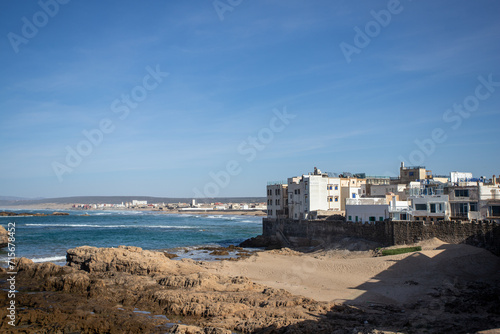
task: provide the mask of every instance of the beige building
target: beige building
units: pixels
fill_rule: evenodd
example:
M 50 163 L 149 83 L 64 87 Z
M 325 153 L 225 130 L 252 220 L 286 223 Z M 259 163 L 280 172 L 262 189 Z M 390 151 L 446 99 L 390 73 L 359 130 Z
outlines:
M 267 212 L 268 218 L 286 218 L 288 215 L 288 185 L 281 182 L 270 182 L 267 187 Z
M 432 171 L 428 170 L 423 166 L 405 166 L 403 161 L 401 163 L 400 172 L 399 183 L 404 184 L 408 184 L 413 181 L 431 179 L 432 177 Z

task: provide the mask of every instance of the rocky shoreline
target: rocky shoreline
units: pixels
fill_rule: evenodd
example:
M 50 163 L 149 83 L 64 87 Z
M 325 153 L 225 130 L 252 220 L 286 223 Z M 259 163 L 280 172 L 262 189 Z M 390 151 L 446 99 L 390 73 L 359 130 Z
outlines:
M 0 300 L 0 331 L 10 333 L 197 333 L 229 334 L 235 331 L 243 333 L 415 333 L 471 332 L 500 327 L 500 287 L 488 283 L 459 281 L 435 289 L 433 296 L 404 305 L 390 305 L 376 301 L 360 306 L 317 301 L 279 289 L 256 283 L 245 277 L 215 274 L 207 269 L 204 263 L 186 259 L 174 261 L 162 252 L 147 251 L 136 247 L 121 246 L 117 248 L 80 247 L 68 250 L 66 267 L 48 263 L 34 263 L 26 258 L 17 259 L 16 328 L 7 324 L 7 297 Z M 0 277 L 2 289 L 7 288 L 6 273 L 4 269 Z M 255 261 L 253 256 L 243 261 Z
M 50 216 L 68 216 L 69 214 L 70 213 L 63 212 L 43 213 L 20 212 L 3 211 L 0 211 L 0 216 L 4 217 L 19 216 L 35 217 Z

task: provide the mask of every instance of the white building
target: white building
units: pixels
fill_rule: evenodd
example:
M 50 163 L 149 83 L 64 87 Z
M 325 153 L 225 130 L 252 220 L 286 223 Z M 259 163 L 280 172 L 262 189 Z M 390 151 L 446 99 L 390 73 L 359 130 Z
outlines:
M 500 186 L 497 182 L 494 175 L 492 185 L 479 184 L 479 208 L 480 218 L 485 219 L 492 220 L 500 224 Z
M 413 217 L 415 220 L 436 222 L 440 220 L 449 220 L 450 209 L 449 208 L 449 195 L 419 195 L 410 197 Z
M 370 198 L 346 199 L 346 220 L 356 222 L 365 222 L 384 221 L 385 219 L 402 220 L 411 220 L 412 216 L 412 211 L 408 201 L 398 201 L 396 196 L 392 196 L 392 201 L 390 196 L 382 198 Z
M 403 201 L 398 201 L 395 195 L 392 200 L 391 200 L 389 204 L 389 208 L 390 218 L 393 220 L 405 221 L 409 221 L 413 219 L 413 211 L 410 205 L 410 202 L 405 200 Z
M 132 201 L 132 206 L 147 205 L 147 201 L 133 200 Z
M 346 220 L 348 221 L 368 223 L 367 222 L 383 221 L 386 219 L 390 218 L 389 211 L 389 206 L 387 203 L 385 198 L 347 198 L 346 201 Z
M 343 214 L 341 178 L 337 177 L 330 177 L 327 173 L 323 173 L 315 167 L 314 174 L 304 175 L 300 177 L 293 177 L 288 179 L 288 200 L 289 218 L 294 219 L 307 219 L 315 217 L 319 215 L 328 215 Z
M 455 172 L 450 172 L 450 181 L 451 183 L 466 182 L 472 179 L 473 177 L 472 173 L 468 172 L 461 172 L 453 171 Z

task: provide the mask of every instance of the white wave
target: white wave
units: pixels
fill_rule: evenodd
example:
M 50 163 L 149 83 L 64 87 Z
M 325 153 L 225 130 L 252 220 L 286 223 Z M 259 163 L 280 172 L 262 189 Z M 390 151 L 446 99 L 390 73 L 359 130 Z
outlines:
M 32 226 L 55 227 L 85 227 L 108 228 L 160 228 L 183 229 L 188 229 L 201 228 L 198 226 L 190 226 L 182 225 L 178 226 L 170 225 L 109 225 L 87 224 L 25 224 L 25 226 Z
M 25 224 L 25 226 L 36 226 L 55 227 L 94 227 L 99 225 L 80 224 Z
M 53 257 L 35 258 L 31 259 L 32 261 L 36 263 L 45 262 L 60 262 L 64 260 L 66 260 L 66 256 L 53 256 Z

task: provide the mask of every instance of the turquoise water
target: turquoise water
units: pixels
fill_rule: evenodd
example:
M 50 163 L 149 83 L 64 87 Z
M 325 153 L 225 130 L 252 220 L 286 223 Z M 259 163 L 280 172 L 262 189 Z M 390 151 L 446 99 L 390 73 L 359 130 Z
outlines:
M 15 222 L 16 226 L 15 242 L 16 252 L 16 257 L 26 257 L 38 262 L 53 262 L 59 264 L 64 264 L 67 249 L 85 245 L 100 247 L 116 247 L 120 245 L 135 246 L 150 250 L 168 250 L 184 257 L 203 259 L 203 252 L 195 251 L 185 252 L 185 248 L 194 248 L 198 246 L 215 245 L 226 246 L 237 243 L 261 233 L 262 227 L 262 218 L 249 216 L 207 215 L 187 215 L 155 214 L 150 212 L 132 211 L 88 211 L 89 216 L 80 216 L 86 212 L 74 211 L 68 216 L 22 217 L 0 217 L 0 224 L 6 228 L 9 222 Z M 0 253 L 0 265 L 6 266 L 7 253 L 5 247 Z

